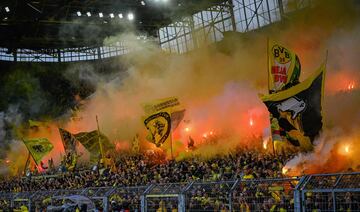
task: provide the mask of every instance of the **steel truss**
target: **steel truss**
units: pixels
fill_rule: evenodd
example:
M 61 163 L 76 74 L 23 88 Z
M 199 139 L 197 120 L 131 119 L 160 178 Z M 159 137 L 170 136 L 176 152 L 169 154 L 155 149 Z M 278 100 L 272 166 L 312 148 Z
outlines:
M 165 27 L 160 28 L 158 32 L 160 45 L 163 49 L 173 53 L 182 53 L 187 52 L 204 45 L 222 40 L 224 36 L 224 32 L 231 31 L 246 32 L 258 29 L 267 25 L 286 19 L 289 13 L 311 6 L 311 0 L 295 0 L 290 2 L 289 0 L 224 0 L 222 3 L 208 8 L 204 10 L 183 18 Z

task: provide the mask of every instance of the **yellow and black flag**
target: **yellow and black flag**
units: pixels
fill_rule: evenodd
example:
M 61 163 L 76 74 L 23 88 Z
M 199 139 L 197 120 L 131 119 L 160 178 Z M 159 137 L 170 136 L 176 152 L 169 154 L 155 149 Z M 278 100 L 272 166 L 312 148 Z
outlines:
M 53 145 L 48 139 L 44 138 L 36 138 L 38 139 L 33 139 L 25 140 L 23 141 L 26 146 L 28 150 L 32 156 L 36 164 L 39 164 L 43 157 L 49 153 L 53 148 Z
M 62 141 L 65 151 L 65 152 L 76 153 L 76 138 L 69 132 L 68 131 L 61 128 L 59 128 L 59 132 L 61 136 Z
M 301 70 L 301 65 L 298 56 L 294 52 L 278 43 L 270 40 L 268 43 L 268 62 L 269 90 L 270 93 L 274 93 L 282 90 L 287 89 L 299 83 L 299 79 Z
M 184 117 L 185 111 L 180 104 L 178 98 L 174 97 L 171 97 L 163 99 L 155 100 L 149 103 L 143 105 L 144 110 L 147 116 L 144 119 L 144 123 L 150 134 L 147 137 L 149 141 L 153 143 L 158 147 L 159 147 L 164 143 L 171 140 L 171 131 L 176 129 L 176 128 Z
M 153 143 L 158 147 L 159 147 L 168 140 L 172 139 L 171 138 L 171 120 L 170 113 L 166 111 L 162 111 L 151 115 L 147 117 L 144 121 L 144 123 L 150 134 L 149 135 L 149 140 Z
M 74 138 L 82 144 L 85 148 L 87 150 L 90 152 L 90 159 L 91 163 L 96 163 L 99 158 L 100 153 L 101 155 L 101 150 L 102 148 L 105 152 L 109 150 L 114 149 L 114 146 L 110 141 L 104 134 L 100 133 L 96 130 L 89 132 L 82 132 L 74 135 Z
M 322 118 L 322 103 L 325 74 L 325 65 L 322 65 L 313 75 L 306 80 L 288 89 L 260 97 L 267 107 L 271 115 L 272 126 L 276 122 L 279 133 L 279 137 L 283 140 L 286 140 L 295 146 L 299 146 L 301 151 L 308 151 L 312 149 L 312 142 L 321 130 L 323 125 Z

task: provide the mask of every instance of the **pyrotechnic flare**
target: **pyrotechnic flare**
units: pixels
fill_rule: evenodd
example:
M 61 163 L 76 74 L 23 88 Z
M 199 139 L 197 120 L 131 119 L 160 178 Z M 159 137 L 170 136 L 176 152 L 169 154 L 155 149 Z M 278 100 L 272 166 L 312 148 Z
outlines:
M 349 145 L 345 146 L 345 152 L 348 153 L 349 153 L 349 146 L 347 146 Z
M 263 148 L 266 150 L 267 149 L 268 141 L 269 140 L 264 140 L 263 143 Z
M 254 124 L 254 122 L 252 118 L 250 118 L 249 123 L 250 126 L 252 127 Z
M 287 167 L 283 167 L 282 170 L 283 175 L 286 175 L 288 173 L 289 169 Z
M 350 83 L 349 83 L 347 88 L 348 88 L 349 91 L 353 90 L 355 88 L 355 84 L 356 83 L 352 82 Z

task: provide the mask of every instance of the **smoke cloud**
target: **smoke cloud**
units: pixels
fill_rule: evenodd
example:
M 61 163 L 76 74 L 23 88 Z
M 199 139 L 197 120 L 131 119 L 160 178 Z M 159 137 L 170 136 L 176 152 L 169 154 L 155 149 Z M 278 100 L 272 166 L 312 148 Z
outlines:
M 298 14 L 290 15 L 282 22 L 263 29 L 245 34 L 230 33 L 225 35 L 224 40 L 217 44 L 205 46 L 183 55 L 175 55 L 164 52 L 152 42 L 139 41 L 134 34 L 129 33 L 107 38 L 104 44 L 127 40 L 127 45 L 134 51 L 119 58 L 117 62 L 127 69 L 110 75 L 94 74 L 93 67 L 86 65 L 80 65 L 65 72 L 69 78 L 82 78 L 96 87 L 96 92 L 88 99 L 81 98 L 81 107 L 76 113 L 76 119 L 60 119 L 51 124 L 51 135 L 44 133 L 51 138 L 57 148 L 51 157 L 62 151 L 61 140 L 56 127 L 60 126 L 74 133 L 97 129 L 95 117 L 99 117 L 100 130 L 118 145 L 128 147 L 132 138 L 139 132 L 142 149 L 156 149 L 145 140 L 146 132 L 141 119 L 144 114 L 141 104 L 155 99 L 177 96 L 186 109 L 185 121 L 181 123 L 173 135 L 174 141 L 178 146 L 179 154 L 185 149 L 190 135 L 195 141 L 195 145 L 201 145 L 210 132 L 219 137 L 219 143 L 226 143 L 226 148 L 214 148 L 220 145 L 209 146 L 203 149 L 205 154 L 214 155 L 220 152 L 229 151 L 239 144 L 248 145 L 255 141 L 260 143 L 257 138 L 268 126 L 268 112 L 258 97 L 258 93 L 267 93 L 266 37 L 277 40 L 295 51 L 299 56 L 302 66 L 302 80 L 308 76 L 323 62 L 328 51 L 324 109 L 325 119 L 324 131 L 318 140 L 314 153 L 297 156 L 286 165 L 293 170 L 317 172 L 337 171 L 358 166 L 359 160 L 353 153 L 346 156 L 349 163 L 339 163 L 336 169 L 319 168 L 316 164 L 331 164 L 344 156 L 339 149 L 343 149 L 344 141 L 349 141 L 352 151 L 356 151 L 356 141 L 360 138 L 356 132 L 359 128 L 359 106 L 360 61 L 356 58 L 360 52 L 359 6 L 353 1 L 332 1 L 317 1 L 317 5 Z M 300 161 L 307 161 L 305 166 Z M 188 132 L 183 129 L 190 128 Z

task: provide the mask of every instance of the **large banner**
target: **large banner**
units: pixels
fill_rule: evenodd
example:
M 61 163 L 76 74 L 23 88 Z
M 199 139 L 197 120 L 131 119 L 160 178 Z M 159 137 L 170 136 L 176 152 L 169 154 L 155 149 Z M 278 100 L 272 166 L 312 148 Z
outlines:
M 146 127 L 149 132 L 148 139 L 158 147 L 159 147 L 164 143 L 171 140 L 171 121 L 170 112 L 166 111 L 162 111 L 162 112 L 155 113 L 147 117 L 144 121 L 144 123 Z
M 269 92 L 274 93 L 286 89 L 295 85 L 299 82 L 299 78 L 301 70 L 300 62 L 298 56 L 294 52 L 279 44 L 275 42 L 270 40 L 268 43 L 268 60 Z
M 93 164 L 97 163 L 98 160 L 101 152 L 101 147 L 105 153 L 107 151 L 115 148 L 114 147 L 114 146 L 109 140 L 106 136 L 100 133 L 96 130 L 93 131 L 89 132 L 82 132 L 74 135 L 75 139 L 81 143 L 90 153 L 90 162 Z M 101 142 L 101 146 L 100 148 L 100 144 Z
M 152 114 L 169 109 L 172 109 L 176 111 L 180 106 L 180 102 L 179 102 L 178 98 L 174 97 L 170 97 L 168 98 L 160 99 L 156 100 L 143 104 L 143 108 L 146 114 Z
M 44 156 L 48 154 L 53 148 L 53 145 L 48 139 L 44 138 L 36 138 L 38 139 L 33 139 L 25 140 L 23 141 L 33 158 L 36 164 L 39 164 Z
M 306 151 L 310 150 L 312 147 L 312 142 L 319 133 L 323 126 L 322 117 L 322 102 L 325 74 L 325 65 L 322 65 L 313 75 L 306 80 L 288 89 L 260 97 L 267 107 L 271 115 L 271 123 L 272 131 L 275 132 L 279 140 L 288 141 L 295 146 L 299 146 L 301 150 Z M 273 134 L 273 139 L 276 138 Z
M 59 128 L 59 132 L 63 143 L 64 148 L 66 153 L 69 152 L 73 154 L 74 153 L 76 153 L 76 140 L 74 136 L 69 132 L 68 131 L 61 128 Z
M 171 140 L 171 131 L 176 129 L 176 128 L 180 123 L 183 118 L 185 113 L 185 109 L 183 109 L 177 97 L 171 97 L 169 98 L 161 99 L 150 102 L 143 105 L 144 110 L 146 115 L 144 119 L 144 123 L 150 134 L 147 137 L 149 141 L 153 143 L 158 147 L 159 147 L 164 143 Z

